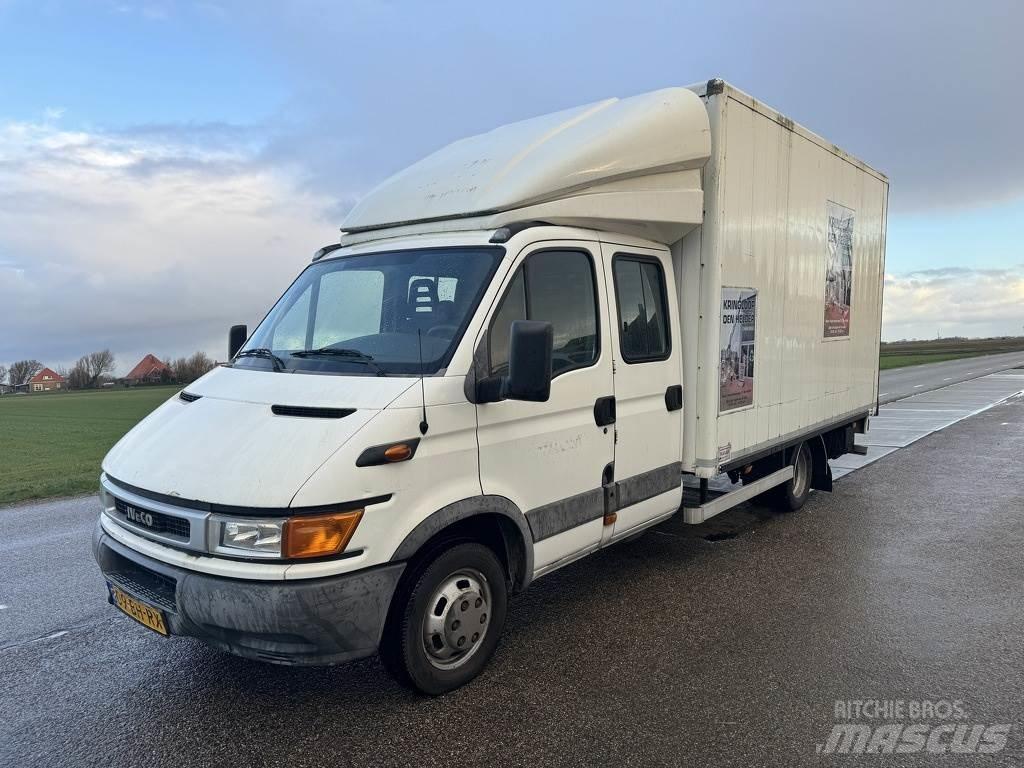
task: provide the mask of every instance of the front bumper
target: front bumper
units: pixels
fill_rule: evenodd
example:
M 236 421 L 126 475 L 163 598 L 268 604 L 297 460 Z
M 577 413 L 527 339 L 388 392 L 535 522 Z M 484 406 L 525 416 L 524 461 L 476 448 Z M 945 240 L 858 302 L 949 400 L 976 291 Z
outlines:
M 405 563 L 389 564 L 349 574 L 317 579 L 289 581 L 255 581 L 211 576 L 169 565 L 139 554 L 109 537 L 97 523 L 93 539 L 93 553 L 106 579 L 138 599 L 163 610 L 170 634 L 194 637 L 223 650 L 248 658 L 282 664 L 303 665 L 330 665 L 370 655 L 376 652 L 393 594 Z

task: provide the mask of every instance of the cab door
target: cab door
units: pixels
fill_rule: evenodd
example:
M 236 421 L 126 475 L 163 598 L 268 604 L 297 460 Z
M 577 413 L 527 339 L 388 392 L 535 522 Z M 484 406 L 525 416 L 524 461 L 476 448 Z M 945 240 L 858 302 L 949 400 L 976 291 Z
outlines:
M 614 491 L 616 521 L 608 539 L 619 538 L 638 526 L 678 509 L 681 499 L 682 367 L 673 272 L 669 251 L 631 247 L 601 243 L 602 259 L 611 300 L 609 308 L 611 332 L 610 345 L 614 359 L 615 432 Z
M 525 513 L 534 539 L 535 572 L 544 572 L 600 546 L 605 508 L 602 480 L 613 460 L 613 425 L 595 415 L 595 403 L 609 401 L 613 393 L 609 319 L 601 254 L 598 243 L 560 240 L 556 243 L 530 245 L 520 253 L 505 280 L 477 343 L 478 356 L 484 357 L 485 376 L 507 374 L 510 326 L 514 320 L 528 319 L 551 322 L 554 336 L 550 396 L 547 402 L 503 401 L 477 404 L 480 477 L 483 493 L 508 497 Z

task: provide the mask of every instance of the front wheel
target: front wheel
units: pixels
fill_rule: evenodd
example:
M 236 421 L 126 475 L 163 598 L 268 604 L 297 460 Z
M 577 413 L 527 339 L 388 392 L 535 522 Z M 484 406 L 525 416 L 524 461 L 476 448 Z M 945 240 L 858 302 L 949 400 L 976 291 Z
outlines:
M 386 666 L 399 681 L 429 695 L 439 695 L 458 688 L 473 679 L 485 666 L 496 649 L 506 616 L 508 593 L 504 570 L 492 549 L 477 543 L 461 543 L 444 550 L 427 564 L 420 563 L 407 588 L 396 594 L 397 603 L 392 613 L 394 619 L 385 630 L 390 636 L 383 639 L 381 651 Z

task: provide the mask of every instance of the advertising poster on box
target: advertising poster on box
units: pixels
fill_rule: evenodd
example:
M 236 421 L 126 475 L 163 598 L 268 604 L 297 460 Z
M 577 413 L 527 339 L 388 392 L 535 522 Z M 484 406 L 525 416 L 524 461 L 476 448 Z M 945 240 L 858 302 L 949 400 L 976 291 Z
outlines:
M 854 211 L 838 204 L 828 201 L 827 206 L 827 243 L 824 322 L 823 330 L 825 338 L 849 337 L 850 332 L 850 321 L 852 294 L 853 242 Z
M 723 287 L 720 338 L 720 412 L 753 405 L 754 377 L 757 291 L 749 288 Z

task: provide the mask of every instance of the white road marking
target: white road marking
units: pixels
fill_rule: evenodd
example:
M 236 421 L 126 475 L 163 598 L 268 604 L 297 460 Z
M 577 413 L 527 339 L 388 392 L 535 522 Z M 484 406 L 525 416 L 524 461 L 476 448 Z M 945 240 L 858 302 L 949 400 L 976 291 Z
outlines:
M 918 419 L 934 417 L 938 418 L 971 412 L 966 408 L 953 407 L 955 408 L 913 409 L 902 408 L 894 409 L 885 418 L 895 418 L 900 419 L 909 418 Z M 880 412 L 877 417 L 872 417 L 872 424 L 875 418 L 882 418 L 883 416 Z
M 64 631 L 58 631 L 42 637 L 37 638 L 29 642 L 41 642 L 46 640 L 55 639 L 63 636 L 69 633 L 66 630 Z
M 872 449 L 866 457 L 844 457 L 830 462 L 835 470 L 834 478 L 845 477 L 895 450 L 901 449 L 928 435 L 946 428 L 960 421 L 989 409 L 1011 398 L 1024 395 L 1024 390 L 1019 389 L 1019 384 L 1024 378 L 1024 373 L 1010 376 L 993 373 L 982 376 L 982 382 L 992 384 L 997 380 L 1012 380 L 1011 391 L 1003 393 L 992 401 L 979 406 L 976 400 L 985 393 L 978 391 L 977 381 L 963 381 L 945 386 L 935 391 L 953 395 L 954 401 L 963 397 L 966 402 L 944 402 L 945 407 L 905 407 L 919 404 L 910 397 L 881 407 L 881 412 L 872 419 L 871 433 L 875 434 L 875 439 L 869 434 L 857 442 Z M 1008 421 L 1000 426 L 1010 426 Z M 891 435 L 887 440 L 883 435 Z
M 4 610 L 8 609 L 9 606 L 8 606 L 4 604 L 0 604 L 0 610 Z
M 948 381 L 951 380 L 952 377 L 946 377 L 942 380 L 944 381 Z
M 920 388 L 924 385 L 921 384 L 917 384 L 919 385 L 914 385 L 914 388 Z

